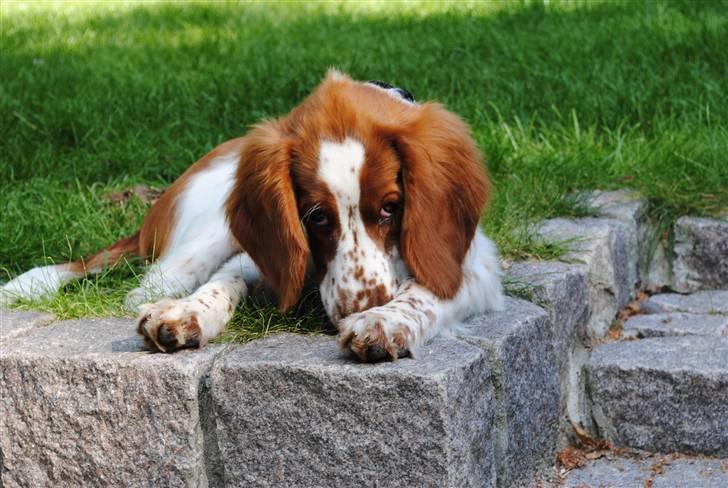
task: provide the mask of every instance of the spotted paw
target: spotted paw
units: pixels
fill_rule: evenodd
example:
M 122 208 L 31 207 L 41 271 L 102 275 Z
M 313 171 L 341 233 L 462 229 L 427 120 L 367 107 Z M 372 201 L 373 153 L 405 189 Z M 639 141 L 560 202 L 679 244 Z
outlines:
M 144 339 L 146 347 L 152 351 L 170 353 L 180 349 L 200 347 L 202 335 L 196 312 L 189 309 L 183 300 L 165 299 L 153 304 L 144 304 L 140 306 L 140 314 L 137 320 L 137 331 Z
M 399 358 L 411 355 L 414 343 L 414 334 L 407 323 L 385 313 L 378 312 L 374 309 L 351 315 L 341 320 L 338 325 L 339 333 L 339 339 L 341 348 L 360 360 L 364 362 L 393 361 Z

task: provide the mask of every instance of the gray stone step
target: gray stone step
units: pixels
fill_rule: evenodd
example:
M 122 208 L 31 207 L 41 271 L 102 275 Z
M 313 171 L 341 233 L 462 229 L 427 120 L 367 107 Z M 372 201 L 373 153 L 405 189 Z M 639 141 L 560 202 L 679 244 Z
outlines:
M 646 449 L 652 451 L 698 453 L 728 457 L 728 347 L 728 337 L 678 336 L 609 343 L 595 347 L 592 355 L 589 386 L 594 406 L 593 413 L 601 435 L 618 446 Z
M 585 268 L 581 265 L 550 261 L 528 261 L 514 264 L 508 269 L 506 278 L 510 288 L 514 289 L 520 296 L 544 308 L 549 314 L 554 330 L 555 351 L 560 361 L 565 361 L 571 344 L 578 339 L 587 339 L 586 325 L 589 314 L 588 288 Z
M 207 482 L 202 431 L 205 419 L 200 416 L 200 380 L 210 367 L 219 346 L 171 355 L 145 353 L 130 320 L 118 319 L 95 320 L 91 319 L 33 328 L 15 339 L 3 342 L 0 348 L 0 450 L 2 454 L 2 486 L 204 486 Z
M 586 273 L 590 308 L 590 316 L 587 326 L 587 333 L 590 339 L 599 339 L 605 336 L 617 311 L 627 304 L 634 292 L 637 279 L 638 240 L 633 227 L 620 220 L 608 218 L 551 219 L 540 224 L 536 232 L 547 242 L 558 242 L 568 247 L 569 251 L 563 256 L 562 260 L 583 266 Z
M 668 293 L 655 295 L 643 302 L 641 306 L 644 311 L 648 313 L 675 312 L 683 312 L 701 314 L 728 314 L 728 290 L 708 290 L 685 295 L 674 293 Z
M 676 312 L 671 313 L 661 313 L 649 315 L 640 315 L 632 317 L 624 323 L 623 333 L 624 337 L 633 338 L 643 338 L 667 336 L 688 335 L 728 336 L 728 315 L 695 314 Z
M 552 324 L 546 311 L 528 302 L 508 298 L 506 311 L 486 314 L 463 323 L 458 338 L 440 338 L 425 346 L 415 359 L 404 358 L 394 363 L 361 364 L 344 357 L 333 337 L 282 335 L 240 346 L 215 346 L 167 355 L 144 352 L 131 320 L 115 319 L 71 321 L 27 328 L 22 334 L 3 341 L 0 353 L 0 440 L 3 486 L 37 486 L 50 484 L 124 486 L 266 486 L 284 483 L 294 486 L 509 486 L 522 484 L 552 462 L 560 412 L 558 366 L 554 352 Z
M 520 296 L 542 307 L 548 312 L 554 333 L 553 341 L 560 382 L 560 438 L 558 444 L 561 448 L 572 441 L 573 434 L 572 421 L 587 426 L 591 418 L 588 401 L 584 394 L 584 369 L 588 355 L 582 344 L 587 339 L 587 322 L 589 318 L 589 306 L 586 270 L 584 265 L 545 261 L 532 261 L 513 264 L 507 271 L 506 281 L 508 288 L 515 291 Z
M 642 488 L 646 487 L 659 488 L 725 488 L 728 484 L 728 459 L 714 459 L 660 454 L 635 458 L 627 457 L 605 457 L 590 462 L 585 466 L 573 470 L 565 474 L 562 481 L 557 485 L 563 488 L 583 488 L 587 487 L 620 488 Z
M 17 311 L 0 308 L 0 342 L 9 339 L 20 336 L 28 332 L 37 327 L 41 327 L 49 324 L 55 320 L 54 314 L 30 311 Z
M 495 484 L 495 466 L 493 446 L 493 425 L 496 408 L 490 368 L 481 349 L 453 339 L 438 339 L 420 351 L 417 359 L 404 358 L 392 363 L 360 364 L 345 358 L 332 338 L 280 335 L 237 348 L 218 359 L 210 379 L 222 476 L 226 486 L 312 486 L 324 487 L 359 486 L 486 487 Z
M 557 443 L 560 412 L 559 371 L 553 345 L 553 328 L 546 311 L 526 301 L 507 298 L 505 310 L 501 312 L 489 312 L 468 321 L 458 336 L 483 350 L 493 372 L 495 391 L 495 415 L 494 426 L 495 458 L 497 469 L 497 481 L 499 486 L 522 486 L 529 482 L 539 470 L 552 463 Z
M 682 217 L 675 223 L 675 257 L 673 265 L 673 280 L 672 287 L 678 292 L 690 292 L 699 290 L 723 288 L 728 286 L 728 220 L 722 220 L 693 217 Z

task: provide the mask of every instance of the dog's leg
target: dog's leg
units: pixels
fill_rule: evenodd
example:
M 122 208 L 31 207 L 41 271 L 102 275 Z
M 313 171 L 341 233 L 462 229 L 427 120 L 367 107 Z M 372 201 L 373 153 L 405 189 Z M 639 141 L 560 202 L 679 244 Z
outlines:
M 488 309 L 497 310 L 503 308 L 503 295 L 499 278 L 500 272 L 495 248 L 491 241 L 478 230 L 463 264 L 463 281 L 456 295 L 451 299 L 440 299 L 427 289 L 409 278 L 399 289 L 393 299 L 387 304 L 348 316 L 340 321 L 338 325 L 341 346 L 364 361 L 393 360 L 409 354 L 414 355 L 418 347 L 447 327 L 468 317 Z
M 209 280 L 188 297 L 179 299 L 165 299 L 153 304 L 145 304 L 140 306 L 141 313 L 137 323 L 137 330 L 144 338 L 148 349 L 164 352 L 172 352 L 180 348 L 200 347 L 219 334 L 231 318 L 236 306 L 247 294 L 246 282 L 252 282 L 258 279 L 258 270 L 248 255 L 243 252 L 234 256 L 215 272 Z
M 199 234 L 190 236 L 183 243 L 177 243 L 148 268 L 138 287 L 128 293 L 125 303 L 126 309 L 136 313 L 142 303 L 154 302 L 164 297 L 177 298 L 190 294 L 199 286 L 207 281 L 213 273 L 236 252 L 236 247 L 226 229 L 220 230 L 216 224 L 214 231 L 210 232 L 204 228 L 199 229 Z

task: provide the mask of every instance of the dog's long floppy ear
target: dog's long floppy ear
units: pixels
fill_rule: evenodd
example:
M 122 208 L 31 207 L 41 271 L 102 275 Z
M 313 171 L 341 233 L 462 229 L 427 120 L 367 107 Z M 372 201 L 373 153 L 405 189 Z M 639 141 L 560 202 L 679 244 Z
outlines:
M 285 311 L 289 309 L 299 300 L 303 286 L 309 251 L 307 240 L 299 216 L 291 175 L 291 157 L 290 144 L 283 135 L 276 120 L 256 126 L 245 136 L 234 188 L 228 200 L 226 209 L 230 228 L 234 236 L 260 269 L 265 279 L 278 292 L 279 308 Z
M 400 242 L 402 256 L 416 280 L 441 298 L 453 298 L 460 286 L 462 275 L 462 263 L 471 243 L 489 194 L 489 183 L 480 154 L 470 135 L 469 128 L 463 121 L 439 104 L 429 103 L 420 106 L 414 116 L 398 127 L 391 127 L 390 137 L 402 162 L 402 178 L 404 189 L 404 211 L 402 219 Z

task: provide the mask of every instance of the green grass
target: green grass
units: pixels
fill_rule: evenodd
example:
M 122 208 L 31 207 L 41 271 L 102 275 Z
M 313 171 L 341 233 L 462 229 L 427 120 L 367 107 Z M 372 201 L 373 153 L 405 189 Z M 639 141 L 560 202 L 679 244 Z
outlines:
M 162 188 L 214 145 L 242 133 L 258 119 L 286 113 L 314 87 L 329 66 L 336 66 L 358 79 L 382 79 L 411 90 L 419 100 L 438 99 L 467 120 L 487 158 L 496 196 L 482 222 L 505 256 L 513 258 L 553 258 L 561 249 L 540 243 L 522 229 L 525 223 L 548 217 L 583 215 L 589 211 L 568 195 L 580 190 L 633 187 L 649 198 L 652 215 L 664 223 L 684 214 L 714 215 L 728 207 L 728 49 L 728 1 L 683 1 L 564 2 L 394 3 L 180 3 L 126 4 L 111 2 L 40 3 L 3 2 L 0 50 L 0 263 L 5 279 L 35 265 L 80 257 L 133 232 L 141 220 L 145 205 L 134 199 L 120 206 L 103 201 L 102 195 L 140 183 Z M 142 267 L 137 263 L 99 277 L 69 286 L 61 296 L 39 305 L 67 317 L 118 313 L 123 292 L 132 287 Z M 304 327 L 295 317 L 274 315 L 269 308 L 248 304 L 239 311 L 237 323 L 248 322 L 258 332 L 284 323 L 294 329 Z

